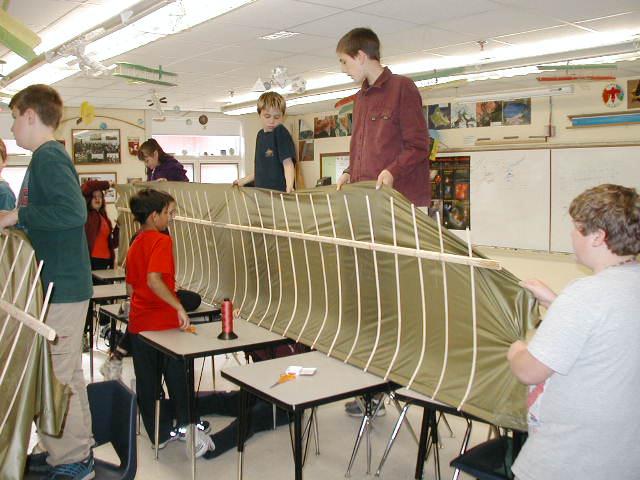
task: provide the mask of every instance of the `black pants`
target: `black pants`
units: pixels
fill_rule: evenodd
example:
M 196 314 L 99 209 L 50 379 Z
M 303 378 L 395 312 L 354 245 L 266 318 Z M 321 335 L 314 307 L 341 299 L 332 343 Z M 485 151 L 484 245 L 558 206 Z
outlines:
M 237 447 L 239 421 L 237 417 L 239 413 L 239 391 L 232 392 L 215 392 L 211 395 L 203 395 L 198 400 L 198 414 L 203 415 L 212 414 L 235 417 L 233 421 L 226 427 L 210 436 L 215 444 L 215 450 L 206 452 L 204 458 L 211 459 Z M 250 438 L 255 433 L 273 429 L 273 412 L 271 404 L 251 396 L 249 426 L 246 439 Z M 286 411 L 276 408 L 276 426 L 289 424 L 289 416 Z
M 91 270 L 102 270 L 109 269 L 113 268 L 113 259 L 108 259 L 92 257 L 90 258 L 91 266 Z M 112 282 L 100 280 L 93 278 L 93 284 L 96 285 L 108 284 Z
M 161 372 L 164 377 L 167 389 L 172 402 L 162 402 L 160 410 L 159 431 L 159 441 L 163 442 L 169 438 L 169 433 L 173 427 L 173 419 L 177 418 L 177 425 L 187 425 L 189 421 L 187 414 L 188 395 L 187 390 L 187 380 L 185 374 L 184 362 L 165 356 L 139 338 L 139 334 L 129 334 L 129 338 L 136 379 L 136 386 L 137 400 L 144 426 L 150 438 L 154 440 L 154 428 L 157 372 Z M 174 408 L 167 407 L 173 403 Z

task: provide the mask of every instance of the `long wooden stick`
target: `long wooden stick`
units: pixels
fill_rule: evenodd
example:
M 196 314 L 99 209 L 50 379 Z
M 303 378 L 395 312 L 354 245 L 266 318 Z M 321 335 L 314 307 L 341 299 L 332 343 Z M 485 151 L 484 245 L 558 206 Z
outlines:
M 318 246 L 319 246 L 322 269 L 324 292 L 325 304 L 323 320 L 321 326 L 316 335 L 311 347 L 313 349 L 321 334 L 324 328 L 328 318 L 329 304 L 329 297 L 326 271 L 324 255 L 323 243 L 319 243 Z M 313 217 L 317 236 L 320 236 L 319 226 L 312 194 L 310 194 L 310 199 Z
M 360 281 L 359 268 L 358 249 L 354 248 L 353 250 L 354 254 L 356 285 L 356 295 L 357 321 L 355 337 L 350 350 L 344 361 L 346 364 L 354 352 L 354 351 L 358 341 L 361 325 L 362 308 L 361 305 L 361 294 Z M 345 208 L 350 231 L 351 239 L 355 241 L 355 238 L 349 206 L 347 198 L 348 198 L 346 194 L 344 197 Z
M 35 251 L 32 249 L 26 264 L 27 266 L 23 271 L 17 287 L 14 292 L 14 294 L 11 302 L 14 304 L 16 303 L 21 291 L 29 271 L 29 267 L 35 255 Z M 0 332 L 0 343 L 1 343 L 5 333 L 8 326 L 8 322 L 10 317 L 11 316 L 7 315 L 2 329 Z
M 201 280 L 198 285 L 198 291 L 204 299 L 209 290 L 211 275 L 211 262 L 210 257 L 209 248 L 205 248 L 207 255 L 207 263 L 206 261 L 207 269 L 207 283 L 203 290 L 200 289 L 204 287 L 204 268 L 202 268 Z M 204 213 L 202 209 L 202 205 L 199 196 L 196 191 L 196 197 L 198 208 L 200 214 L 204 219 Z M 207 246 L 207 229 L 204 225 L 202 231 L 203 232 L 205 247 Z M 199 237 L 198 240 L 198 245 L 200 249 Z M 201 250 L 199 255 L 202 257 Z
M 289 248 L 291 263 L 292 273 L 294 292 L 294 300 L 293 307 L 290 319 L 285 328 L 283 332 L 283 336 L 287 336 L 286 335 L 289 329 L 297 311 L 298 297 L 298 291 L 296 270 L 291 237 L 288 237 Z M 285 227 L 288 234 L 290 232 L 287 213 L 286 211 L 283 194 L 281 192 L 280 197 L 285 223 Z
M 175 219 L 176 223 L 180 219 L 180 229 L 181 241 L 180 245 L 184 254 L 183 261 L 181 261 L 181 269 L 176 271 L 176 280 L 179 286 L 183 286 L 185 283 L 188 265 L 187 254 L 187 243 L 185 231 L 189 223 L 183 220 L 184 216 L 176 215 Z M 182 202 L 178 203 L 178 192 L 174 192 L 174 198 L 176 201 L 176 205 L 177 211 L 184 210 L 184 203 Z M 182 272 L 182 280 L 178 280 L 178 275 Z M 178 246 L 176 246 L 176 258 L 178 255 Z M 178 241 L 177 232 L 174 240 Z
M 473 355 L 472 359 L 471 372 L 465 393 L 456 410 L 461 410 L 462 407 L 470 394 L 475 377 L 477 360 L 477 318 L 476 297 L 475 280 L 475 274 L 474 267 L 470 266 L 471 299 L 472 311 L 472 324 L 473 346 Z M 467 237 L 468 251 L 469 256 L 472 257 L 472 250 L 470 232 L 469 227 L 466 230 Z
M 258 323 L 258 327 L 262 324 L 266 316 L 270 309 L 272 300 L 271 275 L 270 261 L 268 251 L 267 240 L 267 236 L 263 232 L 263 244 L 264 248 L 265 262 L 267 266 L 267 275 L 268 297 L 268 303 L 259 322 Z M 261 213 L 260 207 L 258 201 L 257 195 L 254 191 L 254 197 L 259 218 L 260 226 L 264 227 L 263 219 Z
M 279 245 L 278 238 L 276 235 L 275 239 L 277 259 L 278 268 L 278 272 L 279 294 L 278 301 L 275 313 L 269 330 L 272 331 L 279 313 L 281 305 L 283 290 L 283 279 Z M 273 192 L 271 190 L 270 194 L 272 214 L 272 221 L 273 229 L 276 230 L 276 223 L 275 210 Z
M 213 222 L 197 219 L 191 219 L 179 218 L 183 221 L 191 221 L 195 223 L 205 223 L 216 228 L 259 233 L 280 237 L 311 241 L 372 251 L 382 252 L 423 259 L 464 265 L 495 270 L 501 270 L 502 266 L 498 261 L 476 257 L 471 258 L 467 256 L 422 250 L 412 248 L 372 242 L 366 242 L 339 237 L 338 238 L 294 232 L 288 232 L 274 228 L 263 228 Z
M 3 232 L 0 232 L 4 238 L 2 249 L 0 252 L 0 260 L 1 262 L 4 257 L 4 256 L 10 235 L 6 232 L 2 231 Z
M 0 299 L 0 309 L 2 310 L 11 317 L 18 320 L 48 340 L 53 341 L 56 336 L 56 331 L 36 319 L 9 302 L 3 299 Z
M 422 366 L 426 350 L 427 338 L 427 324 L 426 305 L 424 279 L 422 260 L 417 258 L 420 283 L 421 300 L 422 310 L 422 345 L 419 360 L 406 388 L 410 388 Z M 417 226 L 415 205 L 412 203 L 412 215 L 416 248 L 418 250 L 420 249 L 420 245 Z
M 443 287 L 445 323 L 444 352 L 443 357 L 443 361 L 440 376 L 432 397 L 435 399 L 439 391 L 442 384 L 447 367 L 448 359 L 449 337 L 448 291 L 446 269 L 446 263 L 442 260 L 441 267 L 442 271 Z M 439 212 L 436 212 L 436 220 L 438 227 L 440 250 L 444 252 L 444 246 L 443 242 L 442 229 Z
M 236 262 L 237 262 L 235 250 L 235 244 L 234 239 L 233 232 L 229 232 L 231 238 L 232 256 L 232 260 L 234 276 L 234 285 L 233 289 L 232 298 L 233 303 L 235 303 L 236 292 L 238 280 L 237 277 L 237 273 Z M 231 212 L 228 199 L 227 193 L 225 190 L 225 200 L 228 218 L 229 223 L 231 223 Z
M 211 230 L 213 241 L 214 250 L 216 265 L 216 270 L 217 274 L 216 279 L 216 287 L 214 292 L 212 295 L 210 304 L 214 305 L 216 299 L 220 284 L 221 277 L 220 270 L 220 264 L 217 246 L 217 242 L 215 236 L 215 230 L 213 227 Z M 210 223 L 213 223 L 211 217 L 211 211 L 206 192 L 204 192 L 205 196 L 205 201 Z
M 191 230 L 191 222 L 187 222 L 187 234 L 191 248 L 191 256 L 186 258 L 186 243 L 185 246 L 185 274 L 183 279 L 182 286 L 188 285 L 188 289 L 192 289 L 191 285 L 195 269 L 195 250 L 193 240 L 193 236 Z M 181 191 L 182 204 L 186 210 L 186 202 L 184 192 Z M 187 274 L 189 269 L 191 270 L 188 283 L 185 283 Z M 194 229 L 196 224 L 194 222 Z
M 342 288 L 341 267 L 339 246 L 335 244 L 338 288 L 338 322 L 335 335 L 327 354 L 329 357 L 332 352 L 341 330 L 343 313 L 342 292 Z M 328 193 L 326 196 L 329 213 L 330 221 L 332 228 L 333 237 L 337 239 L 334 216 L 329 195 Z
M 254 265 L 256 276 L 256 291 L 254 304 L 248 317 L 246 318 L 248 319 L 252 318 L 258 303 L 260 296 L 260 283 L 258 262 L 257 255 L 255 239 L 255 233 L 251 232 L 251 238 L 253 250 L 254 261 Z M 249 226 L 252 226 L 251 217 L 250 217 L 247 203 L 246 199 L 246 195 L 243 190 L 241 194 L 242 197 Z M 256 203 L 256 208 L 260 208 L 259 207 Z
M 311 272 L 309 262 L 307 244 L 306 239 L 303 244 L 307 274 L 308 284 L 308 308 L 306 317 L 304 322 L 299 332 L 296 341 L 298 343 L 307 325 L 311 315 L 313 299 L 312 293 Z M 300 229 L 303 234 L 304 232 L 304 225 L 301 210 L 300 208 L 299 195 L 295 194 L 296 203 L 300 225 Z
M 244 290 L 242 300 L 240 304 L 239 311 L 242 312 L 244 307 L 245 302 L 247 297 L 248 287 L 248 270 L 245 239 L 243 230 L 240 235 L 242 247 L 242 251 L 244 278 Z M 241 225 L 242 223 L 239 213 L 238 202 L 237 203 L 236 189 L 232 189 L 232 195 L 234 202 L 237 217 L 238 225 Z
M 374 345 L 364 369 L 365 373 L 367 371 L 372 361 L 377 349 L 380 337 L 382 320 L 381 301 L 379 277 L 377 257 L 377 251 L 373 250 L 373 255 L 374 273 L 376 285 L 377 320 L 376 334 L 376 338 L 374 342 Z M 375 241 L 372 218 L 370 203 L 368 195 L 365 196 L 369 223 L 369 227 L 371 240 L 373 244 Z
M 18 246 L 17 250 L 6 278 L 5 284 L 1 294 L 0 293 L 0 298 L 4 298 L 11 280 L 13 273 L 15 269 L 22 249 L 25 241 L 21 239 Z
M 201 289 L 204 275 L 204 268 L 202 250 L 199 233 L 196 227 L 196 240 L 198 251 L 198 256 L 200 263 L 200 278 L 198 282 L 198 286 L 195 289 L 196 292 L 201 293 Z M 188 196 L 192 212 L 195 211 L 193 202 L 192 200 L 191 191 L 188 191 Z M 201 210 L 199 206 L 198 215 L 202 216 Z M 196 198 L 197 196 L 197 190 L 196 193 Z
M 384 377 L 385 381 L 387 380 L 397 358 L 400 348 L 400 343 L 402 331 L 402 309 L 400 285 L 399 266 L 398 254 L 394 254 L 395 273 L 396 281 L 397 312 L 397 334 L 396 347 L 392 358 Z M 390 196 L 390 205 L 392 229 L 393 246 L 397 246 L 397 241 L 394 202 L 393 196 Z

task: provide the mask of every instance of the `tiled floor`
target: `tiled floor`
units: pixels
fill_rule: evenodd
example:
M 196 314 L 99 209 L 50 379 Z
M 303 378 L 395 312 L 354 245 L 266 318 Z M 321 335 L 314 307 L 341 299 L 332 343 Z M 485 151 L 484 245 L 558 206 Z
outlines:
M 359 419 L 349 417 L 344 413 L 343 402 L 320 407 L 318 414 L 320 441 L 320 455 L 316 456 L 311 449 L 304 473 L 304 479 L 340 479 L 344 476 L 359 425 Z M 245 447 L 244 478 L 248 480 L 293 479 L 293 462 L 289 432 L 286 427 L 280 427 L 276 430 L 260 433 L 251 438 Z M 160 454 L 159 461 L 155 460 L 149 439 L 144 432 L 138 436 L 138 471 L 137 478 L 158 480 L 181 479 L 190 479 L 190 465 L 183 442 L 170 443 Z M 372 479 L 398 414 L 393 405 L 387 405 L 385 416 L 376 419 L 372 437 L 372 471 L 370 475 L 366 475 L 366 456 L 363 443 L 353 468 L 351 478 L 357 480 Z M 381 478 L 394 479 L 414 479 L 417 446 L 407 429 L 403 426 L 382 472 Z M 237 479 L 237 453 L 234 449 L 213 460 L 197 459 L 197 479 Z M 448 417 L 454 432 L 454 438 L 450 437 L 445 427 L 440 428 L 443 446 L 440 450 L 442 478 L 451 478 L 453 472 L 448 465 L 449 460 L 456 456 L 464 432 L 465 422 L 457 417 Z M 237 364 L 234 359 L 220 356 L 216 358 L 216 389 L 233 389 L 233 386 L 220 377 L 218 369 Z M 471 445 L 481 442 L 487 438 L 487 427 L 478 424 L 474 426 Z M 211 363 L 206 360 L 201 390 L 212 390 Z M 422 410 L 415 407 L 409 410 L 408 418 L 418 434 Z M 95 381 L 102 380 L 99 369 L 106 356 L 102 351 L 96 351 L 94 356 L 95 366 Z M 223 417 L 213 416 L 208 418 L 214 431 L 224 426 L 231 419 Z M 133 371 L 131 359 L 126 358 L 123 381 L 130 386 Z M 115 458 L 115 453 L 108 447 L 101 447 L 95 451 L 97 457 L 106 459 Z M 434 479 L 433 461 L 430 457 L 425 467 L 425 479 Z M 84 359 L 86 377 L 89 382 L 88 354 Z M 199 361 L 195 363 L 198 371 L 203 362 Z M 461 474 L 461 478 L 471 478 Z

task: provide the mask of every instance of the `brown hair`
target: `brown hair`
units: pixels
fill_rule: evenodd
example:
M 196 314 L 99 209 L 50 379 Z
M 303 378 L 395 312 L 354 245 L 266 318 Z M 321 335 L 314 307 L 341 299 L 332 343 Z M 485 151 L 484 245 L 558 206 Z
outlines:
M 0 140 L 0 163 L 3 163 L 7 161 L 7 151 L 6 146 L 3 140 L 1 138 Z
M 283 96 L 276 92 L 270 91 L 262 94 L 259 98 L 257 102 L 257 111 L 259 115 L 262 110 L 270 108 L 278 109 L 284 116 L 286 109 L 286 102 Z
M 34 110 L 43 124 L 57 130 L 63 114 L 63 102 L 58 92 L 50 86 L 42 84 L 35 84 L 25 88 L 13 96 L 9 104 L 10 109 L 16 108 L 21 116 L 29 108 Z
M 343 53 L 353 58 L 357 55 L 360 50 L 364 52 L 370 59 L 380 61 L 380 42 L 378 36 L 371 29 L 359 27 L 351 30 L 340 39 L 335 50 L 338 54 Z
M 168 156 L 159 144 L 154 138 L 151 138 L 146 141 L 139 147 L 138 156 L 139 160 L 144 161 L 144 156 L 151 156 L 154 152 L 158 152 L 158 159 L 159 163 L 163 163 Z
M 611 184 L 603 184 L 596 187 L 586 190 L 573 200 L 569 208 L 569 213 L 576 224 L 576 228 L 584 235 L 592 233 L 600 229 L 605 232 L 605 242 L 611 252 L 619 256 L 636 255 L 640 252 L 640 197 L 635 189 Z

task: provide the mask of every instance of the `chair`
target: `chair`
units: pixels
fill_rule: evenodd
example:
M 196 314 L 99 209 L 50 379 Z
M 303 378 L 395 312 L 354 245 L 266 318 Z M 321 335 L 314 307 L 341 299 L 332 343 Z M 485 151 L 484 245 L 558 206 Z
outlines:
M 480 480 L 512 480 L 514 476 L 511 471 L 511 466 L 516 455 L 520 441 L 517 437 L 515 439 L 505 435 L 484 442 L 470 449 L 451 461 L 450 465 Z M 514 443 L 516 446 L 514 451 Z
M 113 380 L 89 384 L 87 388 L 92 419 L 94 437 L 96 446 L 111 443 L 120 461 L 120 465 L 116 465 L 97 459 L 95 461 L 96 478 L 107 480 L 129 480 L 135 478 L 137 467 L 136 427 L 137 409 L 135 393 L 118 380 Z
M 117 379 L 103 382 L 88 384 L 87 389 L 92 419 L 95 446 L 111 443 L 120 461 L 120 465 L 116 465 L 95 458 L 95 470 L 96 478 L 102 480 L 130 480 L 135 478 L 137 467 L 136 424 L 137 407 L 135 394 Z M 25 474 L 24 480 L 38 479 L 43 475 L 29 472 Z

